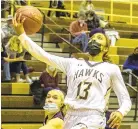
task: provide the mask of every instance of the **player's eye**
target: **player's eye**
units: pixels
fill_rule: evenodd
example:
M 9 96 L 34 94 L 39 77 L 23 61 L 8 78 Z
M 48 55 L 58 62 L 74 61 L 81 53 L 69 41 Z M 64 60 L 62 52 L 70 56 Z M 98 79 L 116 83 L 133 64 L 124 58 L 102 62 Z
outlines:
M 54 97 L 52 98 L 57 100 L 59 98 L 56 96 L 52 96 Z
M 48 95 L 47 94 L 47 98 L 50 98 L 52 96 Z

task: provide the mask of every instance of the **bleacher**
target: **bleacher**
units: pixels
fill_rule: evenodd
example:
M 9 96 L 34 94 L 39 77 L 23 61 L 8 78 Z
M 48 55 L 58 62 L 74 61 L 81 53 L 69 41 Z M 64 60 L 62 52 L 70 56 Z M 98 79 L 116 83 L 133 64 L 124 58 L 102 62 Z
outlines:
M 37 129 L 42 125 L 45 115 L 45 113 L 43 109 L 39 106 L 34 105 L 33 102 L 33 98 L 30 92 L 29 84 L 27 83 L 1 83 L 1 117 L 2 129 Z M 131 25 L 126 23 L 122 23 L 110 22 L 111 26 L 120 32 L 120 34 L 121 38 L 117 41 L 116 46 L 110 48 L 109 54 L 113 63 L 117 64 L 120 68 L 122 71 L 122 66 L 128 55 L 133 52 L 133 49 L 138 46 L 138 25 Z M 44 40 L 43 49 L 52 54 L 53 54 L 64 57 L 69 57 L 70 55 L 70 47 L 62 40 L 49 30 L 45 27 L 45 35 Z M 63 27 L 68 28 L 72 20 L 63 18 L 56 19 L 52 18 L 57 24 L 61 26 L 61 27 L 57 26 L 50 21 L 51 20 L 46 19 L 46 25 L 50 27 L 53 31 L 60 35 L 67 40 L 70 40 L 70 34 L 62 29 Z M 136 120 L 134 120 L 135 113 L 135 109 L 136 105 L 134 100 L 131 111 L 124 118 L 121 126 L 120 129 L 138 129 L 138 115 L 136 116 Z M 30 66 L 34 67 L 35 71 L 29 75 L 32 77 L 40 76 L 41 72 L 46 69 L 45 68 L 45 64 L 37 60 L 33 57 L 32 59 L 27 61 L 27 65 Z M 114 92 L 112 92 L 111 95 L 109 105 L 109 110 L 113 111 L 119 108 L 117 98 Z M 61 89 L 66 92 L 67 89 L 66 84 L 66 77 L 63 73 L 59 71 L 58 73 L 59 77 L 59 84 L 58 84 Z M 37 33 L 29 37 L 31 37 L 40 47 L 41 45 L 41 36 L 43 36 L 39 33 Z M 128 90 L 132 99 L 135 100 L 136 96 L 136 94 L 131 88 L 127 87 Z M 135 39 L 132 39 L 133 35 L 135 35 Z M 3 76 L 3 72 L 1 75 Z M 23 73 L 22 76 L 23 78 Z

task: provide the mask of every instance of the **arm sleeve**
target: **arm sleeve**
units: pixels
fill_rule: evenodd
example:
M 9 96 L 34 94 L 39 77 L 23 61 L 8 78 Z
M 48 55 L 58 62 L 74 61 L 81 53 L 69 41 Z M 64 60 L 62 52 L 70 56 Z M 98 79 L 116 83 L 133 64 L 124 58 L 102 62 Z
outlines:
M 112 76 L 111 75 L 112 79 L 112 86 L 114 91 L 117 96 L 119 104 L 119 105 L 120 108 L 117 110 L 121 112 L 123 116 L 128 115 L 126 114 L 130 111 L 132 103 L 131 105 L 131 102 L 130 97 L 126 87 L 123 80 L 119 67 L 115 65 L 114 72 Z
M 47 64 L 52 66 L 60 70 L 64 73 L 66 74 L 72 61 L 71 60 L 73 59 L 69 58 L 66 58 L 60 57 L 53 55 L 52 55 L 47 52 L 46 52 L 39 46 L 34 42 L 24 33 L 25 34 L 23 34 L 19 36 L 19 40 L 20 40 L 23 47 L 34 57 L 38 60 L 42 62 L 47 63 Z

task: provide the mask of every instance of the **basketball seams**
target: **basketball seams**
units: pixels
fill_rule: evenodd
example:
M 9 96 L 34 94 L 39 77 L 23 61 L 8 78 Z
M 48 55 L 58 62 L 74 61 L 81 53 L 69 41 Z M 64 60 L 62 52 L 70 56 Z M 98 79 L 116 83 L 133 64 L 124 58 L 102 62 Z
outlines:
M 26 34 L 30 35 L 34 33 L 35 33 L 40 30 L 41 26 L 43 23 L 43 17 L 40 11 L 35 7 L 25 6 L 27 7 L 22 7 L 20 8 L 16 11 L 17 15 L 18 18 L 19 14 L 22 14 L 21 19 L 26 18 L 26 19 L 23 25 L 25 30 Z
M 26 7 L 21 9 L 20 7 L 18 11 L 17 9 L 17 14 L 20 13 L 18 14 L 22 13 L 21 14 L 27 10 L 27 9 L 30 10 L 28 8 L 34 9 L 38 9 L 37 8 L 33 8 L 33 7 L 28 6 Z M 34 19 L 30 17 L 28 17 L 28 16 L 23 14 L 23 16 L 24 16 L 40 24 L 39 20 L 35 18 L 36 19 Z M 39 11 L 36 10 L 35 13 L 37 13 L 35 14 L 40 13 L 40 14 L 42 18 L 42 15 Z M 29 12 L 30 12 L 30 11 L 29 10 Z M 42 23 L 41 22 L 41 24 L 42 24 Z
M 28 16 L 23 14 L 22 16 L 27 17 L 27 18 L 32 20 L 39 24 L 41 23 L 42 24 L 41 22 L 36 19 L 34 19 L 30 17 L 28 17 Z

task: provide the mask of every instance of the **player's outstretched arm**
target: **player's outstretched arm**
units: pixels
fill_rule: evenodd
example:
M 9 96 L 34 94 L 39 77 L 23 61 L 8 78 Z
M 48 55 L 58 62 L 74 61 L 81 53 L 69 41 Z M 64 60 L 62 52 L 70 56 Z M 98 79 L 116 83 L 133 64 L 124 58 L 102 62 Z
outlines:
M 42 62 L 47 63 L 47 64 L 52 66 L 60 70 L 65 73 L 66 73 L 67 67 L 69 67 L 70 61 L 70 59 L 65 58 L 52 55 L 47 52 L 46 52 L 39 46 L 28 37 L 25 33 L 23 26 L 23 24 L 25 20 L 25 18 L 21 20 L 21 14 L 17 17 L 16 13 L 13 19 L 13 24 L 16 31 L 19 36 L 19 40 L 20 40 L 23 47 L 34 57 Z

